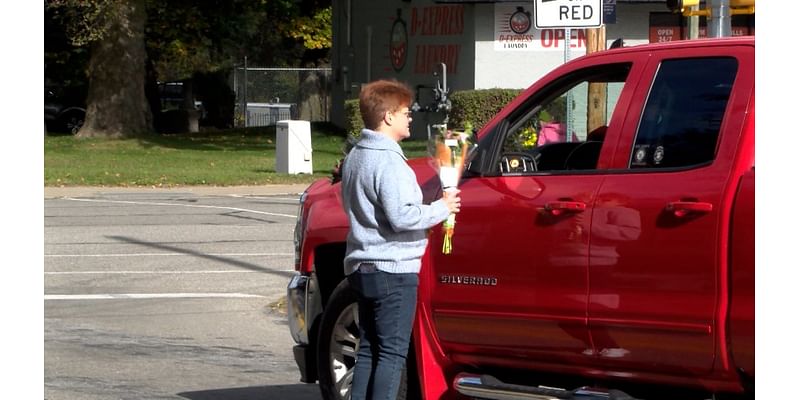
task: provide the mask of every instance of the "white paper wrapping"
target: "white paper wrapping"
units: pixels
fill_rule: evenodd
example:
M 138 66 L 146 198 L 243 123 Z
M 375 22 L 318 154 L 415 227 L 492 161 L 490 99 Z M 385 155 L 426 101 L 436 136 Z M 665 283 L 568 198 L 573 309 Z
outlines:
M 439 172 L 439 176 L 442 183 L 443 188 L 456 187 L 458 184 L 458 169 L 454 167 L 441 166 Z

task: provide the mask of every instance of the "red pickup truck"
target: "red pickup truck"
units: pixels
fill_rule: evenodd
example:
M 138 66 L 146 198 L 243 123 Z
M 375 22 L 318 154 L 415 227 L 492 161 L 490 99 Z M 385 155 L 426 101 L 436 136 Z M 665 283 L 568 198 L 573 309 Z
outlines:
M 579 399 L 754 397 L 754 232 L 755 144 L 754 37 L 684 41 L 613 49 L 587 55 L 556 68 L 517 97 L 476 134 L 477 147 L 460 183 L 462 203 L 450 254 L 442 254 L 442 230 L 433 228 L 421 271 L 417 315 L 400 398 Z M 314 182 L 302 195 L 295 234 L 296 274 L 288 285 L 289 323 L 302 382 L 319 382 L 325 400 L 349 399 L 349 387 L 358 341 L 356 297 L 343 278 L 342 264 L 348 227 L 341 205 L 340 185 L 327 179 Z M 427 159 L 410 160 L 428 202 L 440 196 L 440 182 Z

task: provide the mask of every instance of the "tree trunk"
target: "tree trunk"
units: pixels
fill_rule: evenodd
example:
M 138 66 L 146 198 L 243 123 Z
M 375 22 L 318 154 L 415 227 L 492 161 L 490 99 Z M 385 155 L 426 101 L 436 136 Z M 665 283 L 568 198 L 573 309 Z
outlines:
M 120 11 L 113 14 L 109 29 L 104 37 L 92 45 L 88 70 L 89 84 L 86 120 L 77 137 L 108 137 L 119 138 L 139 136 L 153 133 L 152 115 L 145 93 L 145 67 L 146 57 L 144 32 L 146 17 L 145 0 L 123 0 L 116 4 Z
M 199 124 L 200 112 L 195 108 L 194 79 L 187 79 L 182 81 L 183 83 L 183 101 L 181 107 L 185 112 L 187 120 L 187 132 L 191 133 L 195 133 L 199 132 Z
M 313 121 L 325 121 L 329 120 L 329 113 L 330 101 L 326 87 L 329 85 L 328 78 L 322 71 L 300 71 L 300 92 L 298 108 L 299 119 Z

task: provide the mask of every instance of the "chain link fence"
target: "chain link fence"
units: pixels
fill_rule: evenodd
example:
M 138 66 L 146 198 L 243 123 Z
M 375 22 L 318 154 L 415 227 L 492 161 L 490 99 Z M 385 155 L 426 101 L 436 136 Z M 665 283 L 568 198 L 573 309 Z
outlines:
M 308 120 L 313 122 L 330 121 L 331 89 L 331 68 L 276 68 L 247 66 L 245 59 L 245 65 L 234 69 L 232 86 L 236 94 L 235 113 L 235 126 L 240 127 L 266 126 L 275 125 L 279 120 L 290 119 Z

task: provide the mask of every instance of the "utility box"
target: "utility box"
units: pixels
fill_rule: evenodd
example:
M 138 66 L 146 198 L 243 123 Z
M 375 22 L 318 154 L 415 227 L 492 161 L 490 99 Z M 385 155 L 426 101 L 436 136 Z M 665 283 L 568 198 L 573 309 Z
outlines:
M 313 174 L 312 161 L 312 151 L 310 129 L 310 122 L 299 120 L 282 120 L 277 122 L 276 131 L 276 172 L 280 173 L 297 174 L 305 173 L 309 174 Z

